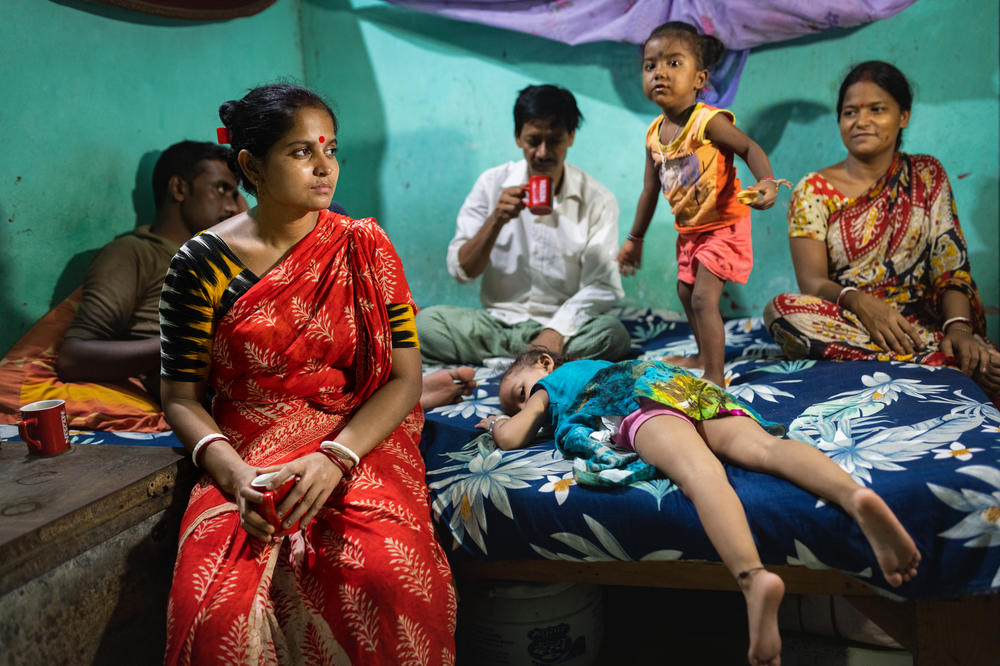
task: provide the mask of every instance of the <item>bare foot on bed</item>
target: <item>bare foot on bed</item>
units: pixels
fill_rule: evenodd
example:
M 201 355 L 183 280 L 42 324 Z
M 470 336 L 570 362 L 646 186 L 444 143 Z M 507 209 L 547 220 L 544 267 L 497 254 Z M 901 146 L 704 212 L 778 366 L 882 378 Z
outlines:
M 461 401 L 463 395 L 470 395 L 476 386 L 474 368 L 466 366 L 455 368 L 438 370 L 423 376 L 420 404 L 423 409 L 428 409 Z
M 973 379 L 984 391 L 991 400 L 997 405 L 1000 398 L 1000 354 L 994 350 L 990 349 L 988 362 L 983 370 L 976 370 L 973 374 Z
M 689 356 L 681 355 L 672 355 L 664 358 L 663 362 L 686 368 L 703 368 L 704 365 L 700 358 L 700 355 Z
M 921 555 L 912 539 L 889 507 L 882 498 L 869 488 L 859 488 L 852 496 L 850 502 L 851 506 L 845 506 L 846 510 L 855 518 L 872 548 L 886 581 L 894 588 L 911 579 L 916 575 Z
M 748 653 L 748 662 L 754 666 L 780 666 L 781 654 L 781 639 L 778 626 L 778 610 L 784 594 L 784 583 L 779 576 L 764 569 L 759 569 L 751 572 L 749 577 L 741 586 L 746 601 L 750 642 Z

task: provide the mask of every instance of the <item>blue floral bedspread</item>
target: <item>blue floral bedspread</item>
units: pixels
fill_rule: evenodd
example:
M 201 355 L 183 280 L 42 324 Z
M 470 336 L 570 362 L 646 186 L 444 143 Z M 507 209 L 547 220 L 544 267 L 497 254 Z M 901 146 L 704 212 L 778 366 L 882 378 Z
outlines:
M 790 437 L 803 440 L 827 454 L 861 484 L 875 489 L 895 511 L 924 554 L 917 578 L 897 589 L 888 587 L 860 530 L 845 513 L 786 481 L 728 466 L 727 473 L 743 503 L 764 563 L 838 569 L 880 590 L 902 598 L 947 597 L 1000 590 L 1000 413 L 970 379 L 956 370 L 898 362 L 789 360 L 774 344 L 759 318 L 727 320 L 727 388 L 768 418 L 788 425 Z M 500 370 L 484 367 L 477 370 L 478 390 L 462 403 L 429 410 L 421 442 L 434 513 L 453 560 L 557 559 L 575 561 L 718 560 L 689 501 L 670 481 L 660 478 L 619 489 L 594 489 L 574 484 L 571 461 L 563 459 L 550 441 L 509 453 L 471 442 L 480 432 L 473 427 L 482 417 L 500 412 L 496 395 Z M 618 312 L 632 335 L 635 356 L 649 358 L 696 351 L 689 327 L 646 309 L 626 309 Z

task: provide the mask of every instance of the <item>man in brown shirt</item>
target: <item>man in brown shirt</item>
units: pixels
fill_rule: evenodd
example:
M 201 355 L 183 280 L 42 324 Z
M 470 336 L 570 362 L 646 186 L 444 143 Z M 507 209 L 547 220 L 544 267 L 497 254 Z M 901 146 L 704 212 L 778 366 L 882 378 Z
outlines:
M 156 215 L 153 224 L 141 226 L 106 245 L 92 262 L 85 277 L 82 299 L 58 356 L 57 371 L 62 381 L 124 381 L 131 377 L 139 377 L 150 393 L 158 397 L 160 353 L 158 306 L 162 284 L 172 258 L 181 245 L 197 233 L 248 208 L 246 202 L 237 190 L 237 182 L 227 163 L 230 153 L 228 148 L 212 143 L 184 141 L 165 149 L 154 167 L 152 182 Z

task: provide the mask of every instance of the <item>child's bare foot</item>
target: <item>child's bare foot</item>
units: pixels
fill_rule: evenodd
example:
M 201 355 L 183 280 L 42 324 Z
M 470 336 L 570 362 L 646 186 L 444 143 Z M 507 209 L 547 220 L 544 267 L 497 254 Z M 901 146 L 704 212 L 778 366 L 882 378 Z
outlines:
M 449 369 L 441 369 L 422 376 L 422 389 L 420 403 L 422 408 L 428 409 L 448 404 L 453 404 L 461 401 L 463 395 L 470 395 L 476 387 L 475 374 L 475 368 L 466 366 Z
M 748 662 L 754 666 L 780 666 L 781 654 L 781 639 L 778 627 L 778 610 L 784 594 L 784 584 L 779 576 L 762 568 L 749 570 L 749 575 L 739 582 L 745 598 L 747 608 L 750 643 L 748 654 Z
M 869 488 L 860 488 L 852 494 L 848 507 L 844 507 L 857 521 L 874 552 L 885 579 L 894 588 L 913 578 L 916 574 L 921 555 L 911 537 L 882 498 Z
M 680 355 L 672 355 L 664 358 L 663 362 L 686 368 L 703 368 L 704 364 L 699 355 L 690 356 Z
M 994 350 L 990 349 L 988 362 L 985 368 L 981 370 L 977 369 L 972 376 L 973 380 L 982 388 L 987 395 L 995 404 L 999 404 L 998 399 L 1000 396 L 1000 354 Z

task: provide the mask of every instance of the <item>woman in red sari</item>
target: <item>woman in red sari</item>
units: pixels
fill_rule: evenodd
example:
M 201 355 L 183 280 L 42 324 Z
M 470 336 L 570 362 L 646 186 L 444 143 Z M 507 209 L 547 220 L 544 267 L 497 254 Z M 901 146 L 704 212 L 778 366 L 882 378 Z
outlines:
M 327 212 L 338 178 L 336 119 L 326 104 L 311 91 L 288 85 L 263 86 L 219 109 L 235 152 L 242 185 L 257 196 L 259 205 L 191 239 L 176 255 L 165 283 L 161 305 L 163 400 L 167 419 L 204 473 L 192 494 L 182 524 L 168 611 L 166 664 L 451 664 L 454 659 L 455 598 L 446 557 L 434 538 L 418 441 L 423 419 L 419 406 L 422 367 L 413 322 L 413 303 L 397 253 L 373 219 L 354 220 Z M 278 509 L 282 527 L 302 525 L 284 537 L 257 511 L 263 495 L 250 486 L 253 479 L 264 472 L 277 472 L 269 487 L 298 479 Z M 211 414 L 202 405 L 208 387 L 213 393 Z
M 1000 391 L 1000 355 L 985 339 L 984 309 L 970 271 L 967 248 L 959 223 L 947 175 L 939 162 L 931 156 L 899 153 L 902 131 L 909 123 L 912 95 L 907 80 L 896 67 L 878 60 L 856 65 L 841 85 L 837 107 L 841 136 L 848 153 L 844 161 L 808 175 L 796 186 L 789 208 L 789 232 L 792 257 L 801 294 L 780 294 L 769 303 L 763 317 L 773 337 L 790 356 L 826 359 L 884 359 L 910 360 L 930 365 L 952 364 L 975 379 L 993 397 Z

